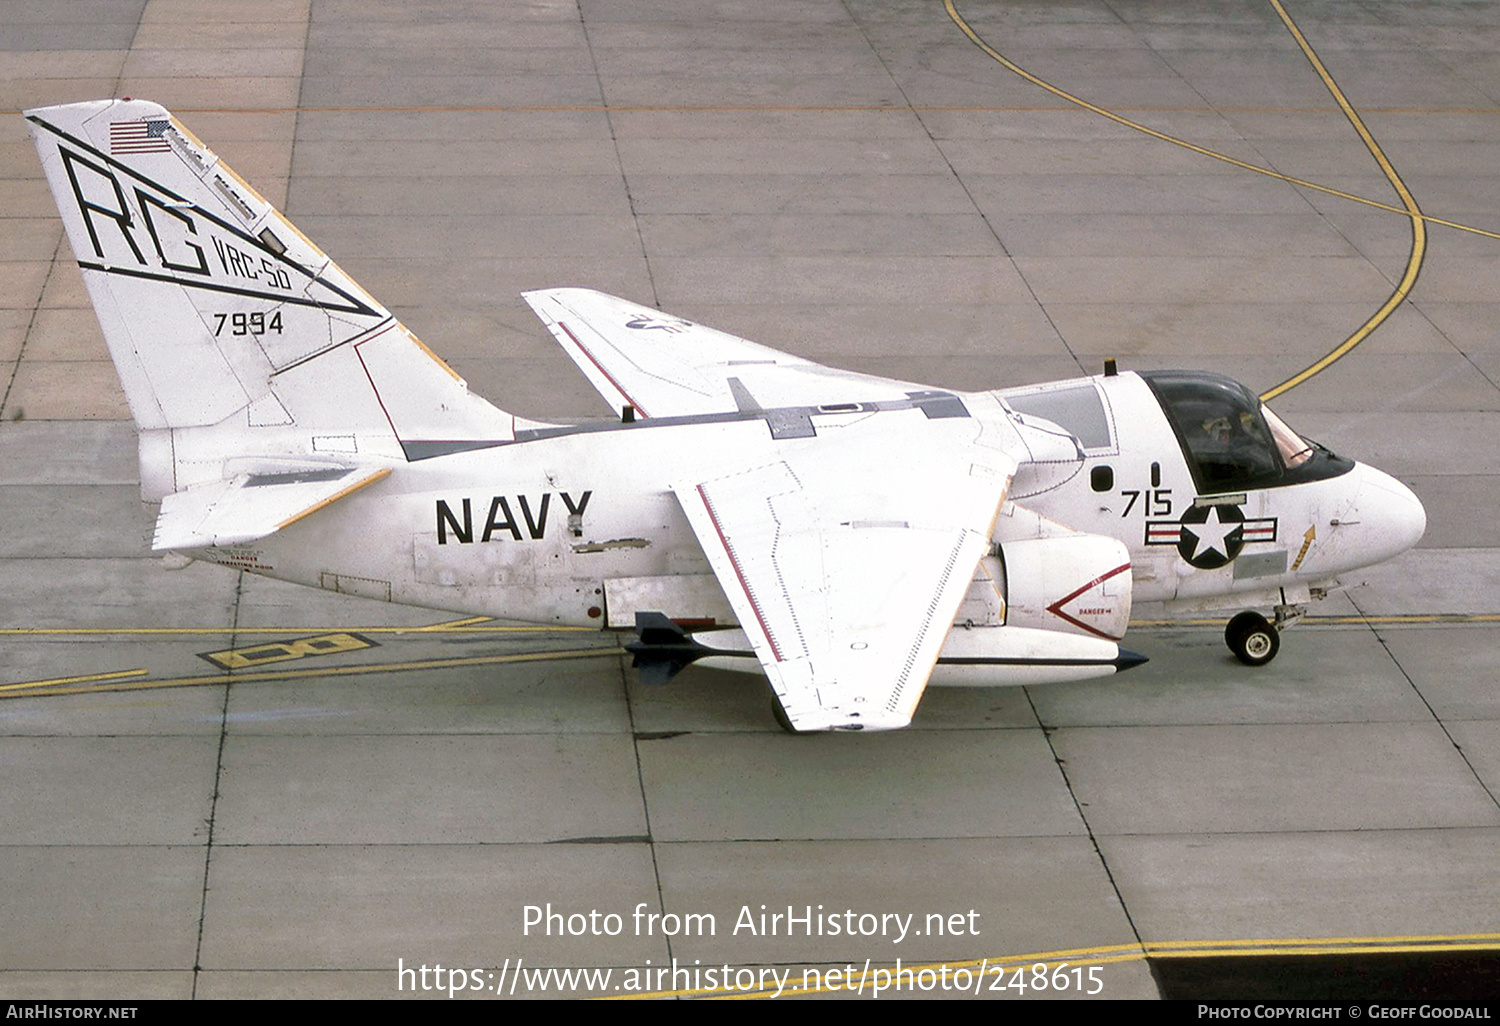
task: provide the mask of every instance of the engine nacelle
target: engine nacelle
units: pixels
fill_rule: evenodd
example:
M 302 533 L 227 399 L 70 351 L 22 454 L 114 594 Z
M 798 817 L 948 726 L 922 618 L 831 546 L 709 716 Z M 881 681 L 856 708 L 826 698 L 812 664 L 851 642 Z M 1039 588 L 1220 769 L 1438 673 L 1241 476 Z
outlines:
M 1003 542 L 1000 547 L 1001 593 L 1006 601 L 1006 625 L 1076 633 L 1117 640 L 1125 636 L 1131 610 L 1132 581 L 1129 551 L 1119 540 L 1098 535 L 1078 534 L 1068 536 Z

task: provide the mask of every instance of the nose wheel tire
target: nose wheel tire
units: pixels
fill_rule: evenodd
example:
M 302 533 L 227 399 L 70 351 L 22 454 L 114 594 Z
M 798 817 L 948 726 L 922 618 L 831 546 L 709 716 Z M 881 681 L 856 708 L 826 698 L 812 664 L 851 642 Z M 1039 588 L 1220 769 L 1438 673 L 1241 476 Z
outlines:
M 1225 631 L 1225 640 L 1228 647 L 1243 664 L 1250 666 L 1262 666 L 1274 659 L 1279 650 L 1280 642 L 1278 629 L 1263 616 L 1253 611 L 1246 611 L 1238 614 L 1229 621 Z

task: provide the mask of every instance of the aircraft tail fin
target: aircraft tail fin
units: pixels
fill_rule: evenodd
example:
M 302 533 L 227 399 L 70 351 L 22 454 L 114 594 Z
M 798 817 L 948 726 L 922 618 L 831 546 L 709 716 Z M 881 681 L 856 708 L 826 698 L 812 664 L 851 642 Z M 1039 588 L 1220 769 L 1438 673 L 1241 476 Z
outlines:
M 144 477 L 150 433 L 211 427 L 223 448 L 246 455 L 267 449 L 286 455 L 327 450 L 410 458 L 514 437 L 514 419 L 468 391 L 465 383 L 302 233 L 160 105 L 140 100 L 108 100 L 31 110 L 25 114 L 142 440 Z

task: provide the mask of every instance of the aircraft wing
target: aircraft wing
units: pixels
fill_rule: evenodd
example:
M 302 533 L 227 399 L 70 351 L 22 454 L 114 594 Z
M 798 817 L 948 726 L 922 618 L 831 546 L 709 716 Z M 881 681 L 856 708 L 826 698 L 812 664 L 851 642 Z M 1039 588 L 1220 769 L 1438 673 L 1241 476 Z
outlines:
M 673 489 L 790 722 L 799 730 L 900 728 L 910 721 L 981 555 L 1017 464 L 1004 453 L 961 437 L 969 419 L 924 420 L 920 410 L 874 416 L 794 443 L 768 441 L 762 458 L 728 471 L 720 469 L 674 484 Z
M 334 468 L 283 473 L 240 474 L 228 480 L 194 486 L 164 497 L 156 524 L 153 551 L 222 547 L 243 544 L 267 536 L 390 474 L 390 468 Z
M 834 369 L 622 299 L 587 289 L 565 288 L 530 292 L 522 295 L 614 411 L 630 406 L 643 418 L 731 412 L 738 410 L 819 404 L 835 396 L 840 403 L 902 399 L 923 386 Z

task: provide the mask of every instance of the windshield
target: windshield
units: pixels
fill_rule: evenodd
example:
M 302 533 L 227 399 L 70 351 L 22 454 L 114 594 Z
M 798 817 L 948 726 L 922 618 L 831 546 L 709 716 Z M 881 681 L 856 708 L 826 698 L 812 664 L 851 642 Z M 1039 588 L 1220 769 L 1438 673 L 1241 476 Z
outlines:
M 1274 440 L 1283 463 L 1288 468 L 1297 468 L 1313 456 L 1313 447 L 1288 426 L 1268 407 L 1262 404 L 1261 411 Z
M 1150 371 L 1139 374 L 1152 390 L 1176 433 L 1199 491 L 1207 494 L 1273 487 L 1326 478 L 1347 472 L 1354 464 L 1300 437 L 1243 385 L 1221 375 L 1190 371 Z

